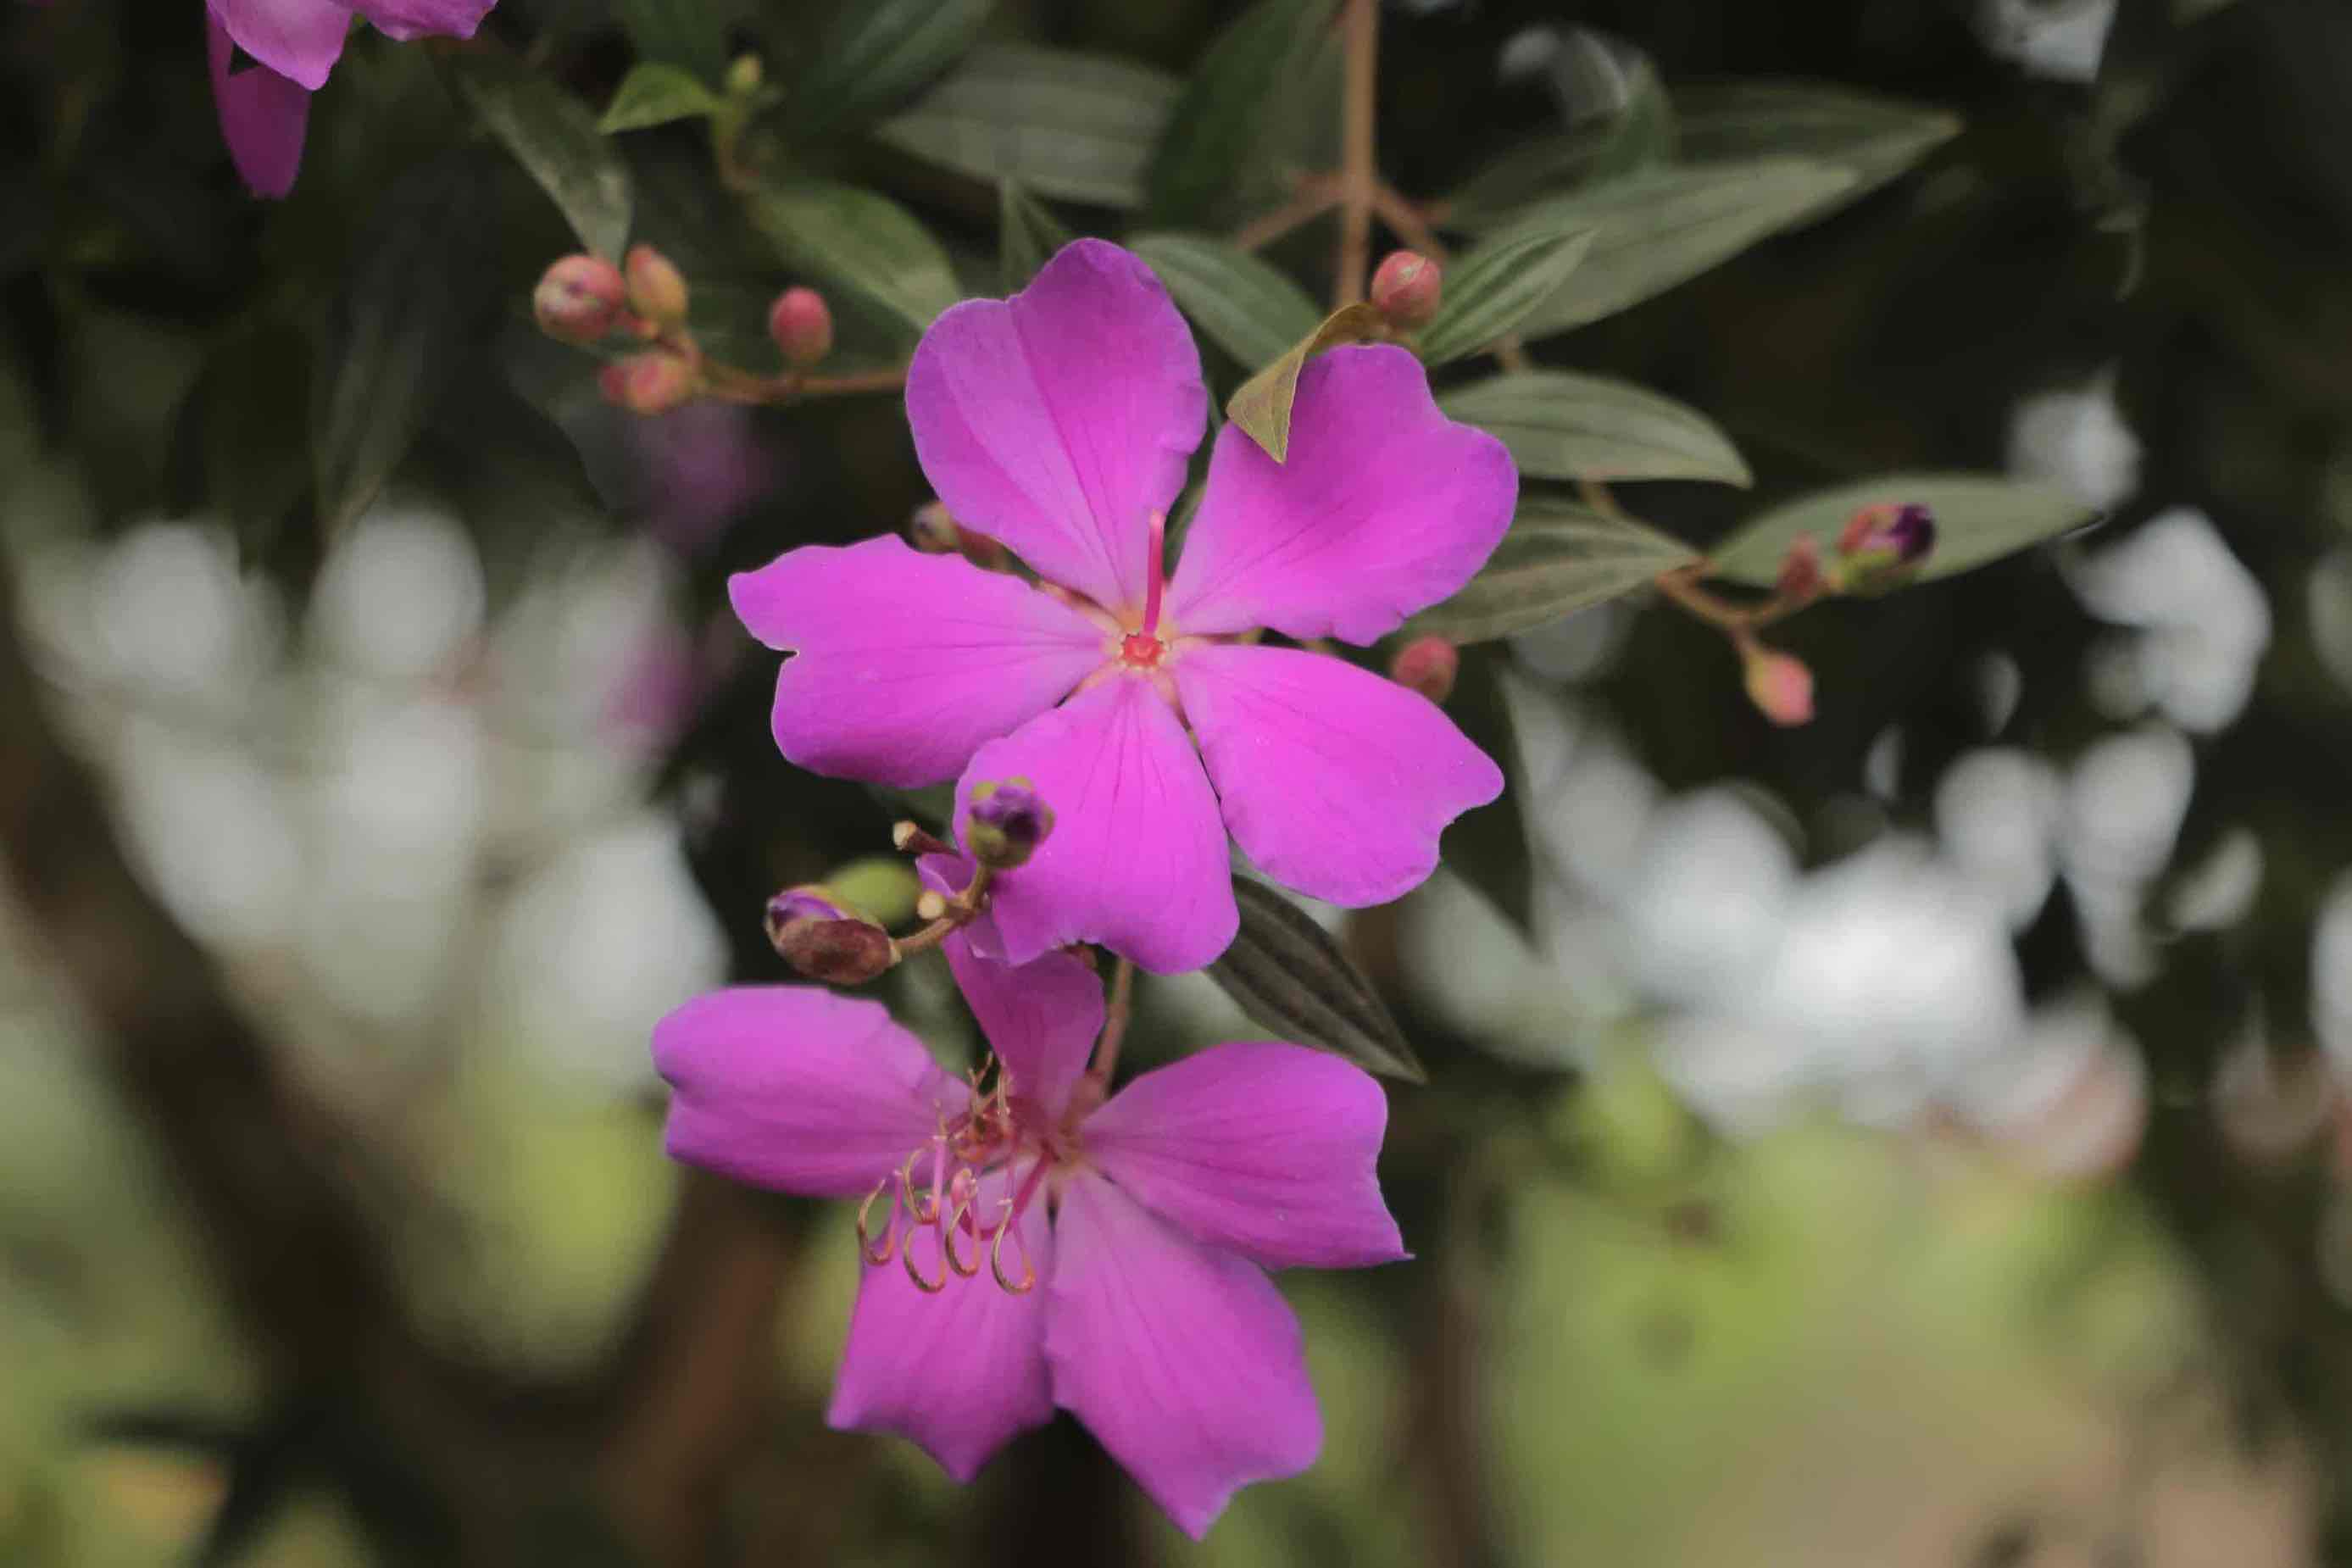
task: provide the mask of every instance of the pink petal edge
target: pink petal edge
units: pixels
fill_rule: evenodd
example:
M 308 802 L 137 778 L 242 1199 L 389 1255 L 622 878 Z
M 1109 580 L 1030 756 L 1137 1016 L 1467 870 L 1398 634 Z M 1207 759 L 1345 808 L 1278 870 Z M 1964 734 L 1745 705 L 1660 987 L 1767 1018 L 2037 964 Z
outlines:
M 241 179 L 255 196 L 275 200 L 289 194 L 299 174 L 306 134 L 310 92 L 299 84 L 259 63 L 233 73 L 234 43 L 216 19 L 207 13 L 207 49 L 217 116 L 224 142 Z
M 943 942 L 952 974 L 1009 1079 L 1013 1096 L 1033 1102 L 1046 1118 L 1058 1120 L 1084 1070 L 1105 1018 L 1106 1007 L 1102 979 L 1084 960 L 1066 952 L 1051 952 L 1018 967 L 978 955 L 961 931 Z

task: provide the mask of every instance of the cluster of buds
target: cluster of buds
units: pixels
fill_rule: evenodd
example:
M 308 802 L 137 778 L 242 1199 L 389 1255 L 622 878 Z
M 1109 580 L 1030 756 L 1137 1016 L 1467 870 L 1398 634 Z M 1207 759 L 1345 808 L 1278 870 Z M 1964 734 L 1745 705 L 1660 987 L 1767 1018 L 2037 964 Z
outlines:
M 1920 503 L 1885 502 L 1864 507 L 1850 519 L 1827 559 L 1812 536 L 1801 533 L 1791 542 L 1779 566 L 1771 601 L 1759 616 L 1747 617 L 1748 628 L 1799 609 L 1827 595 L 1879 595 L 1900 586 L 1915 576 L 1933 550 L 1937 530 L 1931 509 Z M 1751 701 L 1773 724 L 1787 727 L 1809 723 L 1813 714 L 1813 679 L 1811 670 L 1798 658 L 1766 647 L 1746 628 L 1735 634 L 1743 666 L 1744 686 Z
M 1413 251 L 1397 250 L 1385 257 L 1373 274 L 1370 287 L 1370 301 L 1391 328 L 1407 333 L 1426 325 L 1436 315 L 1442 300 L 1442 273 L 1436 262 Z

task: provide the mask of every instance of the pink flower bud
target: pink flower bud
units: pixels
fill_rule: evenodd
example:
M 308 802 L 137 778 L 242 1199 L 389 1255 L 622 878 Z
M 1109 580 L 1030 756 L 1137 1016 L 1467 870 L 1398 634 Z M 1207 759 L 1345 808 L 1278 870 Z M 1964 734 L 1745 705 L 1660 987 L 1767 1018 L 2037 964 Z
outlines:
M 625 298 L 625 285 L 619 269 L 600 257 L 576 253 L 558 259 L 546 270 L 533 294 L 533 310 L 540 327 L 550 336 L 572 343 L 589 343 L 604 337 L 613 328 Z
M 1813 679 L 1808 667 L 1795 657 L 1758 647 L 1743 651 L 1745 688 L 1751 700 L 1771 723 L 1783 727 L 1801 726 L 1813 717 Z
M 599 389 L 607 401 L 634 414 L 656 415 L 679 407 L 694 395 L 695 373 L 683 358 L 665 352 L 655 351 L 633 354 L 605 365 L 599 376 Z
M 1858 510 L 1849 521 L 1838 541 L 1839 560 L 1835 572 L 1836 584 L 1846 592 L 1868 595 L 1886 592 L 1907 581 L 1930 554 L 1937 536 L 1933 514 L 1929 508 L 1916 503 L 1879 503 Z
M 1807 602 L 1820 595 L 1827 584 L 1819 547 L 1811 534 L 1800 534 L 1791 542 L 1781 563 L 1775 584 L 1775 594 L 1778 598 L 1792 604 Z
M 898 963 L 897 947 L 882 926 L 849 912 L 823 886 L 809 885 L 785 889 L 770 900 L 764 921 L 772 947 L 796 973 L 828 984 L 856 985 L 877 977 Z
M 834 329 L 829 308 L 821 294 L 803 286 L 785 289 L 772 303 L 768 321 L 770 333 L 789 366 L 804 369 L 823 360 L 833 347 Z
M 1370 287 L 1371 302 L 1393 326 L 1412 330 L 1425 324 L 1436 315 L 1441 301 L 1442 276 L 1438 264 L 1413 251 L 1399 250 L 1387 255 L 1375 271 Z
M 1027 779 L 1016 777 L 1006 781 L 983 783 L 974 787 L 963 837 L 967 849 L 979 863 L 1002 870 L 1014 868 L 1027 862 L 1038 846 L 1050 835 L 1055 817 L 1051 808 L 1041 799 Z
M 1392 679 L 1437 703 L 1444 702 L 1452 691 L 1459 670 L 1459 654 L 1455 646 L 1444 637 L 1432 635 L 1416 638 L 1401 648 L 1391 659 L 1389 672 Z
M 625 259 L 628 303 L 637 314 L 664 327 L 682 324 L 688 310 L 688 283 L 675 265 L 650 245 L 638 245 L 629 250 Z

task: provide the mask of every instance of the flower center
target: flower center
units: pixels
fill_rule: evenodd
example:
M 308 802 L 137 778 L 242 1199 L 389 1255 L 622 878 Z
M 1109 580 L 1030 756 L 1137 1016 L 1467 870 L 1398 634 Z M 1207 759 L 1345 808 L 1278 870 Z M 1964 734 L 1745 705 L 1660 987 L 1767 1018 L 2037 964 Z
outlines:
M 993 1085 L 983 1092 L 984 1068 L 971 1074 L 969 1105 L 952 1120 L 942 1116 L 935 1134 L 910 1152 L 894 1174 L 882 1179 L 861 1204 L 856 1220 L 860 1247 L 866 1263 L 884 1267 L 896 1252 L 913 1284 L 929 1294 L 944 1289 L 950 1274 L 970 1279 L 981 1270 L 982 1252 L 996 1285 L 1010 1294 L 1026 1294 L 1037 1279 L 1019 1226 L 1056 1157 L 1055 1150 L 1026 1137 L 1013 1107 L 1011 1076 L 999 1068 Z M 928 1266 L 918 1258 L 918 1241 L 930 1232 L 938 1261 Z M 1019 1254 L 1020 1279 L 1008 1272 L 1004 1247 L 1009 1233 Z M 874 1205 L 887 1198 L 877 1239 L 872 1228 Z
M 1120 658 L 1128 667 L 1142 669 L 1152 669 L 1159 666 L 1166 651 L 1166 647 L 1158 637 L 1147 632 L 1127 634 L 1121 645 Z

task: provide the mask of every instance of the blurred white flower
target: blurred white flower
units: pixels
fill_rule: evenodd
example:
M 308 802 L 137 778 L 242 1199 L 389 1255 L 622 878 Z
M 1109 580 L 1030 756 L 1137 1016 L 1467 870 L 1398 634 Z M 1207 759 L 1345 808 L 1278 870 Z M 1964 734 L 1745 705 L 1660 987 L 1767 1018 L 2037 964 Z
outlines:
M 2112 375 L 2105 373 L 2082 386 L 2049 390 L 2022 398 L 2012 410 L 2008 442 L 2008 466 L 2014 474 L 2053 484 L 2093 508 L 2106 511 L 2130 497 L 2137 489 L 2142 447 L 2124 420 L 2115 399 Z
M 2095 79 L 2116 11 L 2116 0 L 1979 0 L 1976 28 L 1989 52 L 2013 61 L 2032 74 L 2063 81 L 2086 83 Z
M 481 627 L 486 589 L 473 542 L 455 518 L 439 511 L 380 503 L 355 521 L 333 548 L 322 568 L 310 610 L 310 631 L 325 651 L 355 671 L 385 679 L 415 679 L 440 670 L 462 654 Z
M 1982 748 L 1955 760 L 1938 782 L 1933 813 L 1945 858 L 1993 900 L 2012 930 L 2029 925 L 2044 903 L 2055 877 L 2053 839 L 2060 814 L 2060 786 L 2055 771 L 2045 762 L 2018 748 Z
M 2076 595 L 2093 614 L 2113 624 L 2137 629 L 2135 638 L 2100 650 L 2092 680 L 2104 710 L 2121 714 L 2135 699 L 2153 704 L 2173 722 L 2195 733 L 2212 733 L 2232 723 L 2250 695 L 2260 661 L 2272 637 L 2272 614 L 2262 585 L 2233 555 L 2203 512 L 2175 507 L 2150 520 L 2126 540 L 2084 555 L 2068 574 Z
M 135 700 L 232 705 L 246 695 L 276 656 L 274 601 L 266 587 L 239 574 L 235 542 L 221 529 L 184 523 L 152 523 L 134 528 L 106 552 L 89 601 L 99 673 Z

